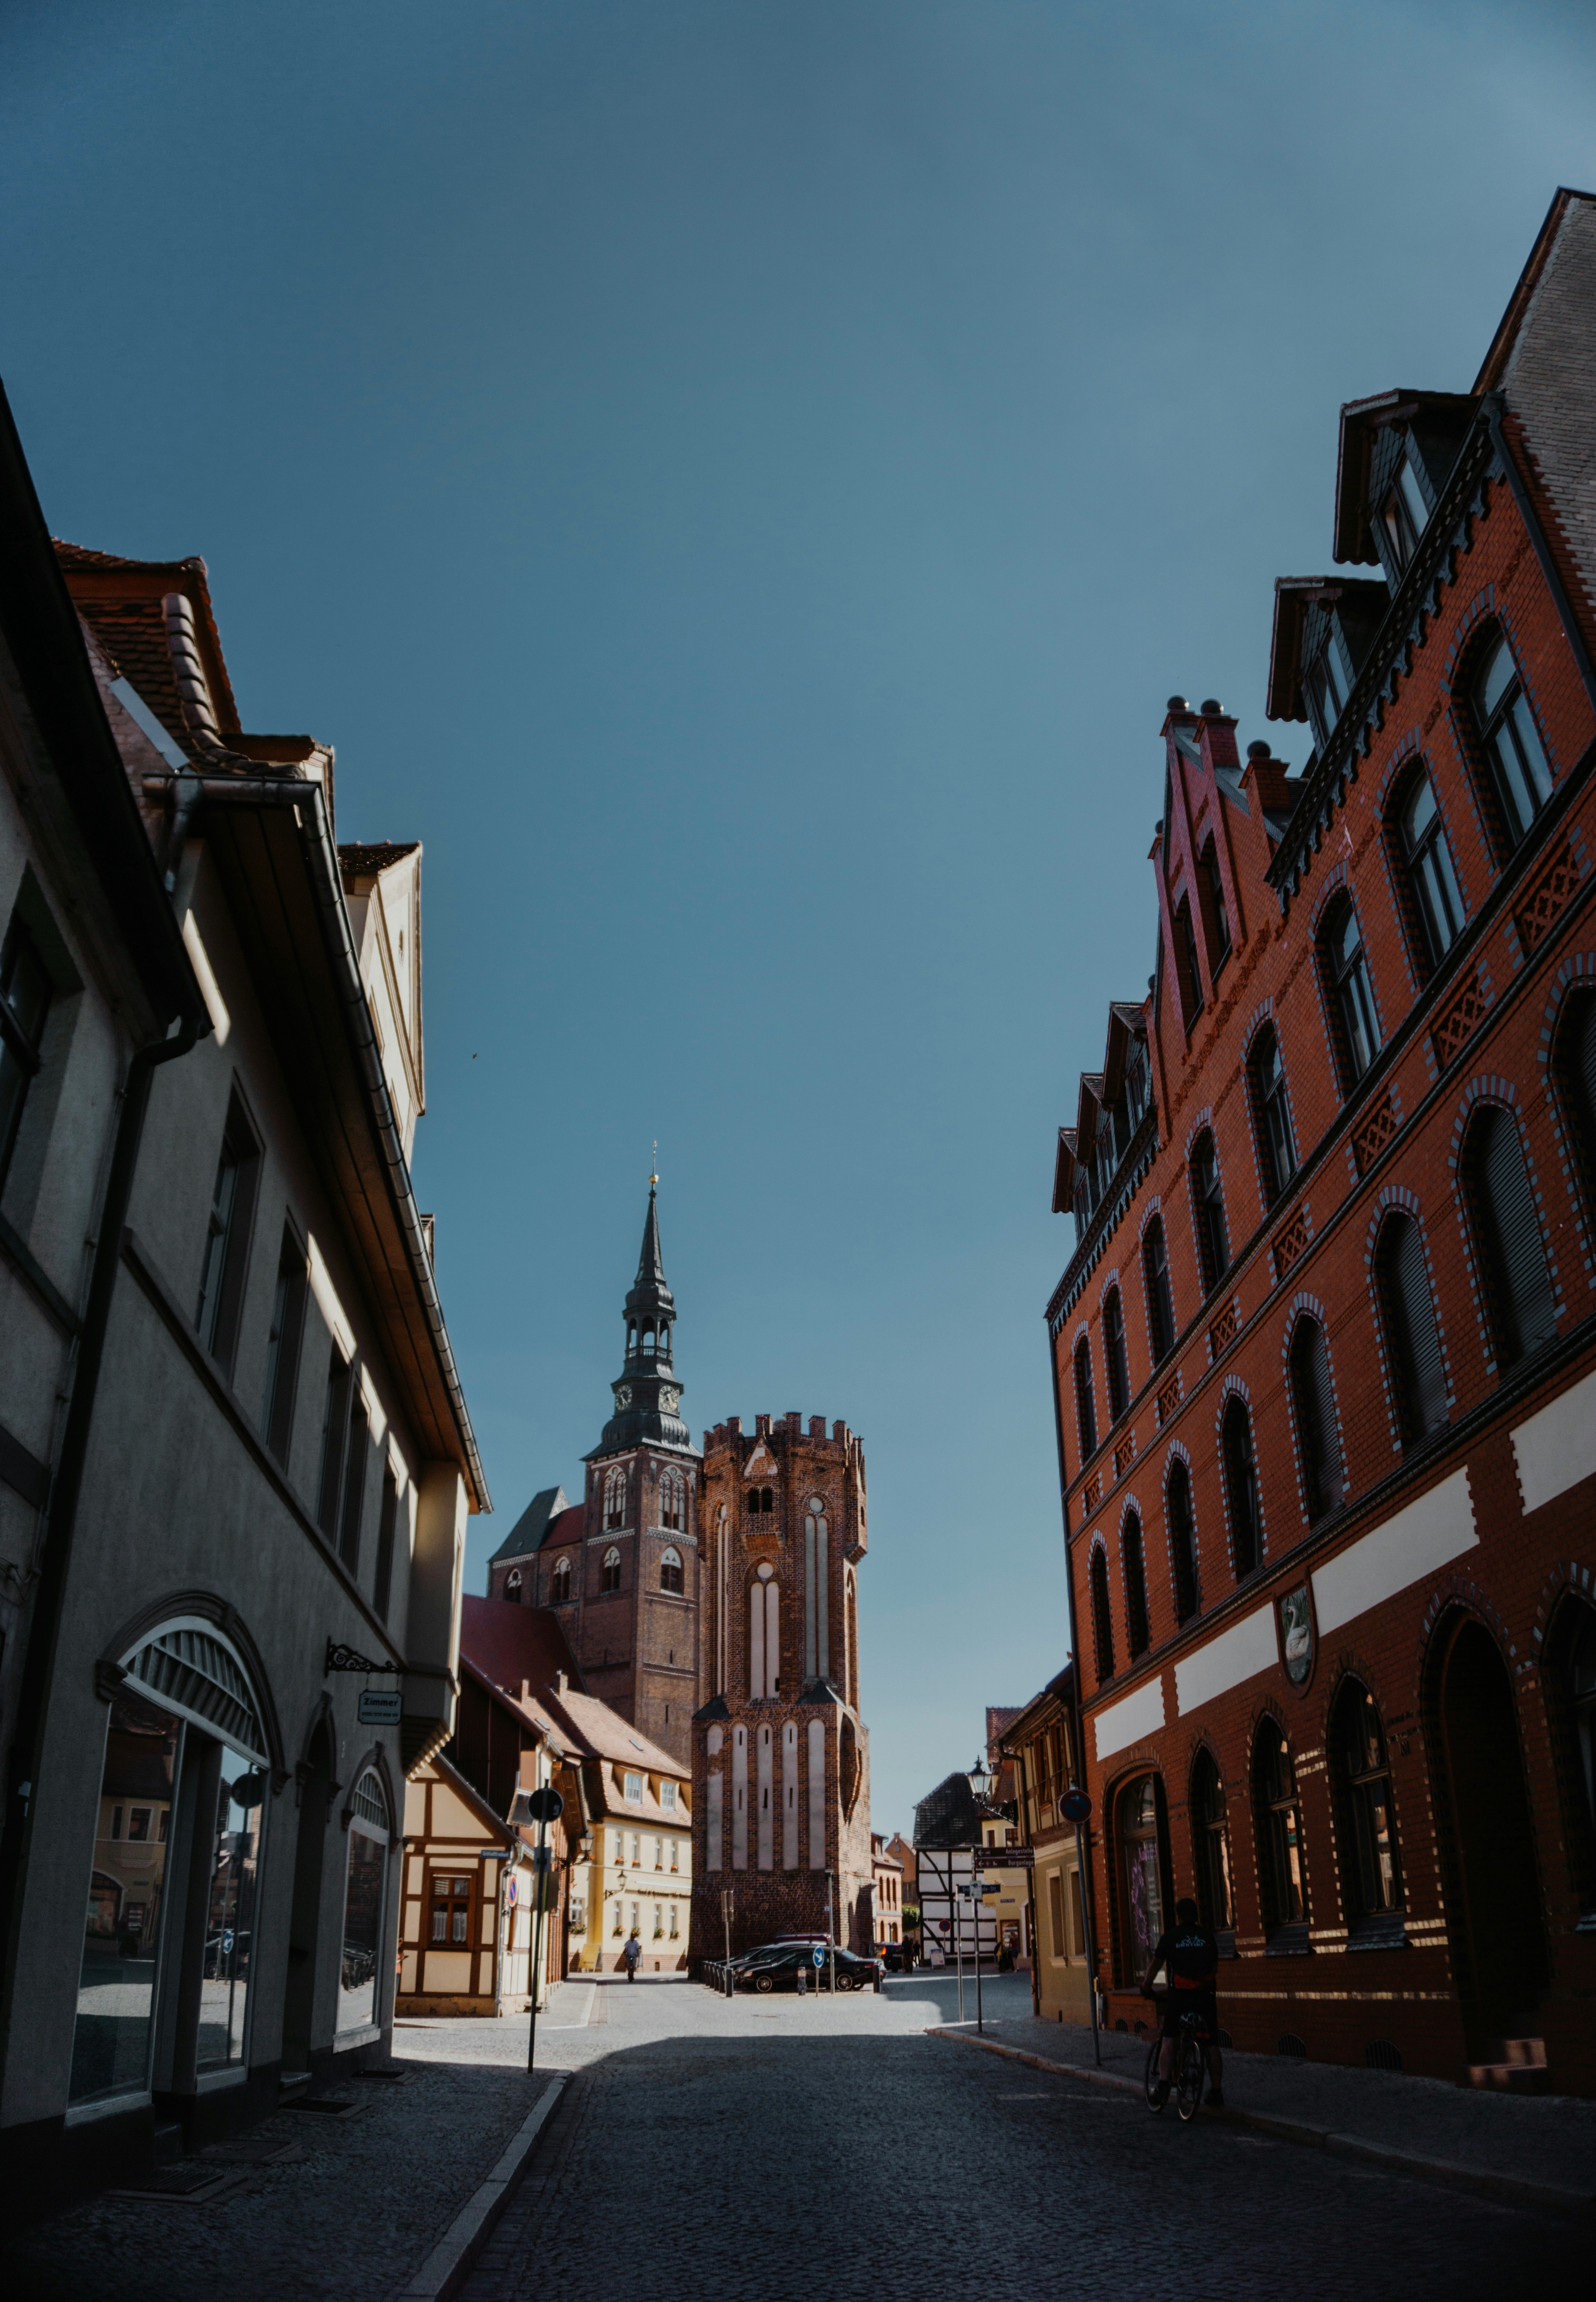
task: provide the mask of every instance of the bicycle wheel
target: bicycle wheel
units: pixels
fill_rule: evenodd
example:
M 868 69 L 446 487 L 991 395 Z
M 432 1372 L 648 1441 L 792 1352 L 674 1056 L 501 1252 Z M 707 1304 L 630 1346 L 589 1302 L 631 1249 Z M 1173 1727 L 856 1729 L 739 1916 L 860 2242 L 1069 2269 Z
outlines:
M 1205 2068 L 1203 2048 L 1194 2031 L 1189 2029 L 1183 2031 L 1178 2046 L 1175 2092 L 1180 2117 L 1183 2122 L 1189 2122 L 1200 2107 Z
M 1149 2040 L 1144 2075 L 1144 2091 L 1149 2107 L 1155 2113 L 1161 2111 L 1163 2105 L 1156 2097 L 1155 2089 L 1159 2081 L 1158 2063 L 1162 2040 L 1159 2032 L 1155 2029 Z

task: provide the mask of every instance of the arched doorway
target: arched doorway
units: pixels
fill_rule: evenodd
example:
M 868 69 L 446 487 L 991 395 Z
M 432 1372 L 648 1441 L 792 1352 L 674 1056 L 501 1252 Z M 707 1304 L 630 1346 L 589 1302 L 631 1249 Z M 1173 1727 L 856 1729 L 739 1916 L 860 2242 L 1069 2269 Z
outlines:
M 1117 1802 L 1123 1919 L 1121 1987 L 1138 1987 L 1172 1910 L 1163 1787 L 1160 1777 L 1148 1773 L 1132 1780 L 1121 1791 Z
M 1478 2054 L 1491 2037 L 1517 2033 L 1537 2008 L 1548 1971 L 1533 1819 L 1522 1762 L 1516 1706 L 1509 1675 L 1495 1641 L 1477 1619 L 1460 1617 L 1445 1642 L 1440 1666 L 1440 1709 L 1455 1882 L 1461 1906 L 1451 1916 L 1454 1959 L 1471 2051 Z
M 334 1778 L 332 1745 L 326 1719 L 316 1724 L 298 1772 L 299 1801 L 282 2032 L 281 2065 L 283 2071 L 306 2072 L 310 2069 L 324 1853 Z

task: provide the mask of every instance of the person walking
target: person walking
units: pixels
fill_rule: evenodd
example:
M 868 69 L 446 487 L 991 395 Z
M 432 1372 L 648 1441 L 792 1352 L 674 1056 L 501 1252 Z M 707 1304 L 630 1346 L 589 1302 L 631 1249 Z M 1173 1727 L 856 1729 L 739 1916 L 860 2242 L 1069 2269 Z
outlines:
M 638 1932 L 634 1926 L 625 1945 L 622 1955 L 628 1982 L 634 1980 L 636 1970 L 642 1955 L 642 1945 Z

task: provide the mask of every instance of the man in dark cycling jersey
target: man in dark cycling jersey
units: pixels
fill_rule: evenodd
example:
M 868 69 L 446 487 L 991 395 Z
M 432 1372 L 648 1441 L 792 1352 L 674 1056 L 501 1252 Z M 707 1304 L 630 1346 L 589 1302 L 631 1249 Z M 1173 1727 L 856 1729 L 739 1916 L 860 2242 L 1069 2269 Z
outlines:
M 1155 2100 L 1160 2108 L 1168 2097 L 1176 2038 L 1182 2018 L 1192 2011 L 1201 2015 L 1206 2033 L 1205 2053 L 1210 2081 L 1208 2101 L 1210 2107 L 1223 2107 L 1215 1988 L 1218 1947 L 1214 1936 L 1202 1926 L 1197 1903 L 1184 1897 L 1176 1903 L 1176 1926 L 1160 1937 L 1142 1984 L 1143 1995 L 1152 1996 L 1153 1976 L 1162 1968 L 1168 1978 L 1163 1999 L 1161 2048 Z

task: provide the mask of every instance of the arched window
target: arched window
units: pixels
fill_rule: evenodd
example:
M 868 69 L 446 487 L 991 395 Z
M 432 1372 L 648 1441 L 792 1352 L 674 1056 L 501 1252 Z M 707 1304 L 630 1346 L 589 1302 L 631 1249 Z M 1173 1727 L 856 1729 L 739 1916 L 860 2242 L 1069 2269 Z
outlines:
M 1125 1902 L 1127 1970 L 1121 1979 L 1128 1986 L 1138 1984 L 1147 1970 L 1164 1927 L 1163 1835 L 1158 1777 L 1150 1774 L 1129 1785 L 1119 1799 L 1121 1847 Z
M 655 1344 L 654 1330 L 651 1324 L 644 1324 L 642 1336 L 642 1354 L 646 1357 L 654 1357 Z
M 572 1578 L 571 1561 L 567 1558 L 559 1560 L 554 1567 L 550 1589 L 551 1604 L 559 1605 L 568 1601 L 571 1596 Z
M 1464 1176 L 1498 1362 L 1503 1369 L 1514 1365 L 1556 1333 L 1555 1304 L 1532 1191 L 1517 1129 L 1511 1113 L 1498 1105 L 1480 1109 L 1468 1130 L 1464 1148 Z
M 749 1516 L 771 1515 L 774 1511 L 774 1490 L 769 1487 L 748 1489 L 746 1500 L 747 1509 Z
M 1083 1336 L 1078 1345 L 1074 1358 L 1074 1373 L 1078 1424 L 1083 1466 L 1096 1450 L 1097 1442 L 1088 1339 Z
M 358 1778 L 350 1797 L 345 1908 L 336 2021 L 339 2035 L 368 2028 L 380 2017 L 380 1958 L 388 1852 L 391 1833 L 387 1797 L 379 1774 L 368 1767 Z
M 1184 1623 L 1197 1612 L 1199 1604 L 1199 1579 L 1189 1474 L 1185 1461 L 1178 1455 L 1171 1464 L 1166 1488 L 1166 1516 L 1172 1555 L 1177 1620 Z
M 1120 1291 L 1117 1287 L 1111 1289 L 1105 1300 L 1103 1314 L 1104 1348 L 1106 1365 L 1111 1424 L 1117 1422 L 1124 1413 L 1129 1401 L 1130 1389 L 1123 1318 Z
M 1231 950 L 1231 936 L 1215 841 L 1211 836 L 1203 847 L 1198 859 L 1199 895 L 1208 948 L 1210 976 L 1214 976 Z
M 506 1593 L 515 1593 L 520 1590 L 523 1579 L 520 1568 L 517 1567 L 510 1569 L 506 1579 Z
M 604 1491 L 604 1525 L 607 1531 L 625 1526 L 626 1516 L 627 1477 L 625 1466 L 614 1466 L 606 1474 Z
M 606 1593 L 618 1592 L 621 1587 L 621 1556 L 618 1547 L 611 1546 L 604 1552 L 601 1567 L 601 1591 Z
M 1256 1469 L 1247 1407 L 1239 1395 L 1232 1395 L 1225 1408 L 1222 1426 L 1222 1453 L 1236 1577 L 1239 1581 L 1255 1570 L 1262 1559 L 1262 1520 Z
M 1214 1933 L 1229 1928 L 1235 1924 L 1227 1811 L 1222 1783 L 1213 1754 L 1205 1746 L 1200 1750 L 1193 1768 L 1189 1801 L 1198 1903 L 1204 1925 Z
M 1300 1815 L 1294 1769 L 1283 1733 L 1274 1720 L 1265 1719 L 1259 1730 L 1254 1755 L 1253 1780 L 1259 1845 L 1259 1864 L 1265 1928 L 1271 1935 L 1282 1927 L 1301 1925 L 1306 1918 L 1306 1869 L 1303 1857 Z
M 1331 903 L 1321 931 L 1320 948 L 1334 1018 L 1338 1056 L 1344 1090 L 1348 1091 L 1369 1068 L 1381 1043 L 1369 971 L 1357 913 L 1349 897 L 1343 893 Z
M 1133 1659 L 1146 1651 L 1150 1642 L 1150 1634 L 1142 1534 L 1138 1516 L 1132 1510 L 1125 1519 L 1121 1540 L 1129 1653 Z
M 659 1525 L 665 1530 L 679 1533 L 683 1531 L 685 1512 L 684 1483 L 680 1473 L 668 1468 L 661 1476 L 659 1491 Z
M 1266 1206 L 1273 1207 L 1289 1184 L 1297 1165 L 1287 1098 L 1285 1077 L 1277 1036 L 1272 1025 L 1264 1025 L 1255 1043 L 1248 1065 Z
M 660 1587 L 662 1591 L 680 1595 L 684 1591 L 684 1567 L 681 1554 L 675 1546 L 667 1546 L 660 1557 Z
M 828 1618 L 829 1599 L 829 1523 L 825 1497 L 811 1494 L 804 1504 L 804 1589 L 805 1684 L 829 1678 L 830 1668 Z
M 1096 1669 L 1099 1684 L 1112 1677 L 1115 1668 L 1113 1632 L 1105 1551 L 1100 1544 L 1093 1550 L 1089 1572 Z
M 1471 701 L 1482 750 L 1486 760 L 1509 848 L 1516 848 L 1552 793 L 1552 777 L 1515 660 L 1504 637 L 1499 632 L 1475 672 L 1471 687 Z
M 1344 1483 L 1327 1351 L 1323 1328 L 1315 1318 L 1300 1317 L 1292 1334 L 1289 1354 L 1290 1383 L 1306 1500 L 1311 1524 L 1339 1507 L 1343 1498 Z
M 1222 1283 L 1229 1266 L 1228 1238 L 1218 1159 L 1212 1133 L 1205 1129 L 1193 1147 L 1190 1166 L 1191 1188 L 1197 1224 L 1205 1295 L 1211 1294 Z
M 1153 1366 L 1160 1365 L 1174 1345 L 1175 1322 L 1163 1227 L 1160 1217 L 1152 1219 L 1143 1237 L 1142 1256 Z
M 1374 1263 L 1378 1297 L 1390 1359 L 1393 1397 L 1405 1444 L 1416 1444 L 1445 1421 L 1447 1413 L 1446 1382 L 1422 1239 L 1415 1221 L 1399 1209 L 1387 1214 L 1377 1239 Z
M 1204 1004 L 1197 952 L 1189 896 L 1182 895 L 1173 915 L 1174 953 L 1185 1028 L 1189 1034 Z
M 1343 1873 L 1354 1920 L 1377 1917 L 1400 1910 L 1403 1901 L 1386 1743 L 1378 1710 L 1366 1688 L 1355 1679 L 1347 1680 L 1338 1696 L 1328 1738 L 1343 1829 Z
M 1585 988 L 1568 997 L 1558 1021 L 1555 1055 L 1555 1075 L 1576 1154 L 1576 1162 L 1589 1214 L 1596 1214 L 1596 993 Z
M 1408 892 L 1423 935 L 1424 947 L 1421 956 L 1428 970 L 1438 966 L 1458 935 L 1463 922 L 1463 905 L 1444 826 L 1428 776 L 1421 771 L 1414 777 L 1402 802 L 1398 817 L 1400 859 L 1405 868 Z

